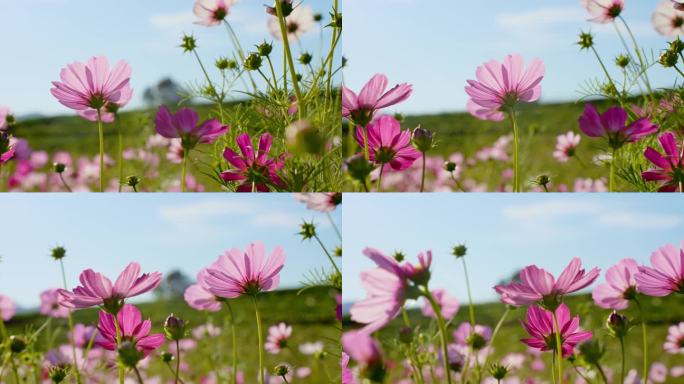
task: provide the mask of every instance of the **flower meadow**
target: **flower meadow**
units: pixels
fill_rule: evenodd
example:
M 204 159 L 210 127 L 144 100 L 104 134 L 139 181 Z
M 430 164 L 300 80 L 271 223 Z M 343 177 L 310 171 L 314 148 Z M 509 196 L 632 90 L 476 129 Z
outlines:
M 580 0 L 575 5 L 583 8 L 587 21 L 575 42 L 579 55 L 591 55 L 596 61 L 595 68 L 587 68 L 586 82 L 579 85 L 580 98 L 575 106 L 533 104 L 543 96 L 544 77 L 556 69 L 547 66 L 542 58 L 524 57 L 515 52 L 516 46 L 473 69 L 472 76 L 464 84 L 468 116 L 451 115 L 417 116 L 390 115 L 382 110 L 391 107 L 398 108 L 416 92 L 409 79 L 389 79 L 381 73 L 373 75 L 361 89 L 342 88 L 342 114 L 346 121 L 346 152 L 345 169 L 350 180 L 344 188 L 356 191 L 476 191 L 601 192 L 605 191 L 684 192 L 682 153 L 683 141 L 680 117 L 682 64 L 684 45 L 680 39 L 684 10 L 680 1 L 666 0 L 654 2 L 650 28 L 668 40 L 658 52 L 644 49 L 632 31 L 631 21 L 621 16 L 630 3 L 623 0 Z M 611 25 L 621 41 L 621 54 L 613 58 L 602 55 L 599 40 L 591 30 L 591 25 Z M 669 70 L 672 86 L 657 88 L 653 85 L 648 75 L 657 69 Z M 556 135 L 553 142 L 544 136 L 558 131 L 559 127 L 567 127 L 567 131 Z M 501 132 L 505 126 L 507 133 L 493 137 L 492 132 Z
M 84 47 L 85 55 L 55 70 L 55 80 L 44 87 L 64 109 L 79 117 L 69 119 L 26 121 L 14 117 L 10 105 L 0 107 L 0 188 L 4 191 L 53 191 L 64 192 L 87 191 L 227 191 L 250 192 L 288 191 L 337 191 L 341 182 L 340 121 L 340 99 L 337 81 L 342 66 L 339 55 L 342 21 L 337 0 L 326 2 L 324 13 L 316 13 L 306 1 L 279 0 L 262 8 L 263 22 L 269 32 L 257 46 L 243 46 L 231 24 L 235 8 L 255 6 L 231 0 L 197 0 L 187 5 L 194 15 L 194 22 L 204 31 L 225 30 L 227 44 L 224 56 L 206 58 L 202 53 L 202 37 L 188 34 L 179 37 L 178 53 L 186 55 L 188 66 L 196 66 L 197 81 L 174 91 L 171 98 L 179 101 L 144 111 L 127 111 L 127 106 L 136 92 L 130 84 L 136 69 L 124 58 L 109 58 Z M 320 35 L 320 50 L 307 50 L 301 43 L 301 38 L 318 30 Z M 83 128 L 74 140 L 68 140 L 50 130 L 70 131 L 70 125 Z
M 164 274 L 132 260 L 115 276 L 109 276 L 89 268 L 80 272 L 77 282 L 68 280 L 66 270 L 69 266 L 69 252 L 65 246 L 54 247 L 49 253 L 56 274 L 61 276 L 63 287 L 47 287 L 40 295 L 39 314 L 19 310 L 9 291 L 0 293 L 0 380 L 4 383 L 332 383 L 340 381 L 341 288 L 342 278 L 338 265 L 342 253 L 340 244 L 324 244 L 320 231 L 337 231 L 338 225 L 330 214 L 342 204 L 340 194 L 302 194 L 292 196 L 329 224 L 321 226 L 312 221 L 303 221 L 298 234 L 292 233 L 320 252 L 322 268 L 301 272 L 301 284 L 299 289 L 280 289 L 280 275 L 296 257 L 279 245 L 257 240 L 229 248 L 197 273 L 192 282 L 185 284 L 177 273 Z M 154 292 L 157 300 L 141 302 L 136 297 Z
M 499 297 L 500 304 L 473 305 L 467 266 L 471 251 L 464 245 L 453 246 L 452 255 L 434 255 L 429 251 L 419 254 L 416 261 L 399 252 L 388 254 L 373 248 L 366 248 L 363 252 L 376 266 L 350 279 L 360 281 L 367 297 L 352 304 L 342 335 L 343 357 L 343 383 L 680 383 L 684 374 L 682 320 L 684 315 L 681 298 L 684 285 L 684 247 L 666 244 L 652 252 L 649 263 L 642 265 L 631 258 L 620 260 L 605 271 L 591 267 L 591 261 L 572 258 L 557 276 L 537 265 L 528 265 L 508 279 L 492 287 Z M 467 286 L 467 298 L 457 297 L 449 292 L 449 287 L 436 287 L 431 284 L 432 273 L 436 268 L 453 270 L 455 284 Z M 581 292 L 591 290 L 590 296 Z

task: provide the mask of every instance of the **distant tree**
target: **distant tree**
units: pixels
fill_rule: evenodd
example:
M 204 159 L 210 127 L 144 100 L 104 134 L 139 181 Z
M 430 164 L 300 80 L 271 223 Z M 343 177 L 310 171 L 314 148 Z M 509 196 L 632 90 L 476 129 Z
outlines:
M 165 275 L 164 279 L 155 292 L 161 299 L 175 299 L 183 297 L 184 291 L 191 285 L 191 281 L 181 270 L 174 270 Z
M 181 94 L 184 93 L 183 87 L 172 79 L 168 77 L 162 79 L 155 85 L 147 88 L 144 92 L 143 97 L 145 101 L 149 106 L 166 105 L 175 105 L 179 103 L 182 98 Z

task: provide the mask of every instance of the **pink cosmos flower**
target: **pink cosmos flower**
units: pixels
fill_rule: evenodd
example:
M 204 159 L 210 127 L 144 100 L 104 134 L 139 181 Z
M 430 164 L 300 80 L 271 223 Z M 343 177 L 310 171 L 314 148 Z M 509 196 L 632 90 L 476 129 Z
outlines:
M 491 327 L 477 324 L 473 327 L 469 322 L 462 322 L 453 334 L 454 340 L 458 345 L 467 346 L 471 346 L 474 342 L 477 350 L 484 348 L 491 339 L 492 335 L 492 331 Z M 477 335 L 477 339 L 473 339 L 473 335 Z
M 74 288 L 73 292 L 62 289 L 58 290 L 62 300 L 62 305 L 71 308 L 78 309 L 96 306 L 101 306 L 110 313 L 117 313 L 123 304 L 125 299 L 143 294 L 154 289 L 160 284 L 162 276 L 160 272 L 147 273 L 140 275 L 140 265 L 136 262 L 132 262 L 120 274 L 113 285 L 110 279 L 101 274 L 90 269 L 83 270 L 79 278 L 82 285 Z
M 640 118 L 627 126 L 628 115 L 626 111 L 619 107 L 611 107 L 601 115 L 592 104 L 586 104 L 583 114 L 579 119 L 579 126 L 583 133 L 590 137 L 603 137 L 608 139 L 611 148 L 618 148 L 628 142 L 635 142 L 646 136 L 656 132 L 659 127 L 646 118 Z
M 673 325 L 668 328 L 668 334 L 665 342 L 662 348 L 667 352 L 673 354 L 684 354 L 684 322 L 680 322 L 679 324 Z
M 476 80 L 468 80 L 465 89 L 470 98 L 467 104 L 468 111 L 475 117 L 482 120 L 500 121 L 504 119 L 504 112 L 514 107 L 518 102 L 533 102 L 539 99 L 541 95 L 541 82 L 544 76 L 545 69 L 542 61 L 535 58 L 525 71 L 523 59 L 519 54 L 507 55 L 502 63 L 492 60 L 485 63 L 476 69 Z
M 198 125 L 199 116 L 194 110 L 187 108 L 180 109 L 174 116 L 166 106 L 161 106 L 159 109 L 155 118 L 156 131 L 162 136 L 169 139 L 180 138 L 182 143 L 182 147 L 189 149 L 195 147 L 198 143 L 209 144 L 214 142 L 228 131 L 229 127 L 220 123 L 217 119 L 209 119 Z
M 58 289 L 48 289 L 40 293 L 40 298 L 41 302 L 40 307 L 40 313 L 47 316 L 55 318 L 67 318 L 69 313 L 69 309 L 65 307 L 60 304 L 60 297 Z
M 193 12 L 198 19 L 197 24 L 208 26 L 215 26 L 221 23 L 229 13 L 230 7 L 236 3 L 236 0 L 196 0 L 193 8 Z
M 194 329 L 192 332 L 193 337 L 197 339 L 202 339 L 207 337 L 212 338 L 218 337 L 221 333 L 221 329 L 209 323 L 208 324 L 202 325 Z
M 79 323 L 74 325 L 73 335 L 71 332 L 66 333 L 68 338 L 72 338 L 76 346 L 80 348 L 84 348 L 89 344 L 92 337 L 97 331 L 96 327 L 92 326 L 87 326 L 83 324 Z
M 62 69 L 60 74 L 61 82 L 53 82 L 54 87 L 51 91 L 52 95 L 63 105 L 77 111 L 81 117 L 91 121 L 97 120 L 99 110 L 103 122 L 113 121 L 113 114 L 108 112 L 112 107 L 119 108 L 124 106 L 131 100 L 132 90 L 129 85 L 131 73 L 131 68 L 127 62 L 120 60 L 110 72 L 108 60 L 105 56 L 98 56 L 90 59 L 87 63 L 75 62 Z
M 121 341 L 128 341 L 134 343 L 137 350 L 141 352 L 146 356 L 163 344 L 165 339 L 163 334 L 150 334 L 152 324 L 149 319 L 143 321 L 140 311 L 134 306 L 130 304 L 124 304 L 117 316 L 118 323 L 121 337 Z M 99 316 L 99 320 L 97 328 L 99 332 L 96 337 L 95 344 L 105 349 L 112 351 L 116 350 L 117 344 L 117 335 L 114 315 L 101 310 Z
M 221 310 L 221 300 L 211 292 L 209 287 L 206 283 L 206 278 L 209 274 L 207 269 L 201 269 L 197 276 L 198 283 L 190 285 L 186 290 L 184 294 L 184 299 L 189 306 L 197 310 L 205 310 L 211 312 L 216 312 Z
M 287 340 L 291 337 L 292 333 L 292 326 L 288 325 L 282 322 L 269 328 L 269 333 L 267 337 L 266 342 L 264 347 L 266 351 L 272 354 L 276 354 L 280 353 L 283 349 L 287 347 Z
M 649 372 L 649 377 L 648 384 L 657 383 L 665 383 L 667 379 L 668 369 L 666 365 L 660 362 L 654 362 L 651 366 Z
M 624 0 L 581 0 L 582 5 L 587 11 L 591 17 L 590 21 L 604 24 L 612 22 L 619 16 L 624 8 Z
M 10 124 L 10 123 L 14 121 L 11 110 L 7 107 L 0 106 L 0 131 L 4 131 L 8 129 Z
M 346 352 L 342 352 L 341 364 L 342 376 L 342 384 L 353 384 L 354 382 L 354 377 L 353 372 L 348 366 L 350 358 L 350 357 Z
M 636 261 L 628 258 L 622 260 L 615 265 L 609 268 L 606 272 L 606 282 L 597 286 L 591 294 L 595 302 L 599 307 L 616 310 L 623 310 L 627 308 L 630 300 L 634 300 L 638 291 L 635 275 L 639 272 L 639 267 Z
M 386 76 L 382 74 L 376 74 L 365 84 L 358 95 L 344 86 L 342 86 L 342 116 L 348 118 L 356 125 L 361 126 L 365 126 L 372 121 L 376 112 L 382 109 L 399 103 L 409 98 L 412 92 L 412 85 L 404 83 L 395 86 L 385 93 L 388 81 Z
M 651 262 L 651 267 L 643 266 L 639 266 L 639 273 L 636 274 L 635 278 L 641 292 L 650 296 L 660 297 L 667 296 L 672 293 L 680 293 L 684 294 L 684 249 L 677 249 L 673 244 L 667 244 L 652 253 L 650 260 Z
M 279 272 L 282 270 L 286 257 L 282 247 L 277 246 L 266 260 L 264 243 L 255 242 L 248 245 L 244 252 L 236 248 L 231 249 L 220 256 L 216 262 L 207 269 L 208 274 L 204 279 L 206 285 L 214 295 L 225 298 L 235 298 L 245 294 L 254 296 L 261 292 L 275 290 L 279 284 Z
M 657 32 L 664 36 L 671 37 L 679 36 L 684 34 L 684 11 L 682 8 L 681 3 L 677 4 L 669 0 L 662 0 L 660 4 L 657 6 L 655 11 L 652 16 L 652 24 Z
M 527 305 L 535 303 L 542 302 L 552 307 L 557 305 L 561 296 L 578 291 L 592 284 L 599 277 L 600 269 L 595 268 L 587 273 L 582 267 L 580 258 L 573 258 L 569 264 L 562 272 L 557 280 L 549 272 L 534 265 L 527 266 L 520 273 L 520 282 L 513 282 L 507 285 L 498 285 L 494 288 L 501 296 L 502 302 L 515 306 Z
M 376 268 L 372 270 L 361 272 L 361 283 L 366 291 L 367 297 L 364 299 L 353 304 L 350 310 L 351 319 L 358 323 L 365 324 L 363 331 L 367 333 L 372 333 L 382 328 L 398 315 L 406 300 L 406 284 L 405 279 L 401 278 L 394 273 L 382 268 Z
M 679 191 L 684 192 L 682 185 L 684 182 L 684 143 L 680 148 L 673 132 L 666 132 L 658 137 L 661 146 L 664 151 L 663 155 L 651 147 L 649 147 L 645 150 L 644 155 L 657 168 L 642 172 L 642 178 L 647 181 L 658 181 L 663 182 L 659 188 L 659 192 L 672 192 Z
M 15 153 L 15 150 L 12 144 L 10 136 L 5 132 L 0 132 L 0 165 L 4 164 L 14 157 Z
M 432 295 L 439 306 L 442 314 L 445 319 L 450 319 L 458 312 L 459 306 L 459 302 L 457 298 L 451 295 L 444 289 L 436 289 L 431 291 Z M 421 310 L 423 315 L 427 317 L 436 318 L 436 316 L 429 302 L 426 299 Z
M 563 163 L 568 161 L 572 157 L 575 155 L 575 151 L 581 140 L 581 136 L 571 131 L 565 134 L 559 135 L 557 139 L 556 149 L 553 154 L 553 157 L 557 159 L 558 161 Z
M 296 200 L 306 204 L 307 209 L 323 212 L 331 212 L 335 210 L 337 206 L 342 203 L 342 194 L 337 192 L 329 192 L 327 193 L 295 193 L 294 196 Z
M 324 350 L 324 346 L 323 342 L 319 341 L 314 341 L 316 342 L 308 342 L 300 344 L 299 348 L 299 352 L 305 355 L 315 355 L 323 351 Z
M 15 315 L 16 311 L 16 304 L 7 296 L 0 294 L 0 318 L 4 321 L 8 321 Z
M 521 341 L 531 347 L 543 351 L 556 351 L 556 342 L 553 316 L 552 312 L 536 306 L 529 306 L 527 313 L 526 321 L 522 323 L 525 329 L 531 338 L 522 339 Z M 555 312 L 560 330 L 562 355 L 566 357 L 571 355 L 576 345 L 592 338 L 592 331 L 583 331 L 579 330 L 579 315 L 572 318 L 568 307 L 564 304 L 560 304 Z
M 242 157 L 230 148 L 225 149 L 223 156 L 234 168 L 225 171 L 221 173 L 222 179 L 227 182 L 237 181 L 242 183 L 237 188 L 237 192 L 249 192 L 253 191 L 264 192 L 269 192 L 272 185 L 281 188 L 286 187 L 278 174 L 284 166 L 284 154 L 276 158 L 272 159 L 268 157 L 272 142 L 272 137 L 269 133 L 265 133 L 260 137 L 257 151 L 255 152 L 249 135 L 245 133 L 241 133 L 237 138 L 236 142 L 242 154 Z
M 382 165 L 389 164 L 391 168 L 397 171 L 405 170 L 411 166 L 422 154 L 411 145 L 411 132 L 408 130 L 402 131 L 399 123 L 394 117 L 385 115 L 368 125 L 366 129 L 368 138 L 369 156 L 370 160 Z M 361 148 L 365 147 L 363 127 L 357 126 L 355 137 Z
M 293 41 L 297 41 L 307 32 L 313 29 L 316 25 L 314 18 L 313 9 L 309 6 L 302 5 L 300 4 L 294 8 L 290 15 L 285 18 L 288 40 Z M 277 17 L 270 17 L 268 21 L 268 28 L 271 35 L 277 40 L 282 41 L 282 35 L 279 22 Z
M 342 336 L 342 348 L 349 356 L 352 359 L 362 366 L 374 366 L 382 363 L 382 354 L 378 342 L 365 332 L 357 331 L 344 332 Z

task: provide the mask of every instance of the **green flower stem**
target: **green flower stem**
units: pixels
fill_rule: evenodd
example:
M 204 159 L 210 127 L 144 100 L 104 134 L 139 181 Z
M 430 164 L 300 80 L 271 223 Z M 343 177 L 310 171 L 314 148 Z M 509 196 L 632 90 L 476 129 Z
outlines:
M 647 378 L 648 372 L 648 351 L 647 334 L 645 313 L 644 312 L 640 302 L 635 299 L 635 303 L 636 303 L 640 313 L 641 318 L 642 336 L 643 360 L 643 372 L 642 376 Z
M 340 231 L 336 224 L 335 223 L 330 213 L 326 211 L 326 215 L 333 228 L 337 235 L 340 240 L 342 240 L 342 236 Z
M 86 347 L 85 351 L 83 355 L 83 362 L 81 368 L 81 369 L 85 369 L 86 367 L 87 362 L 87 358 L 94 344 L 95 337 L 97 333 L 98 332 L 93 332 Z
M 99 156 L 100 164 L 100 192 L 104 192 L 104 140 L 103 127 L 100 110 L 98 109 L 97 113 L 98 119 L 97 118 L 99 134 L 99 138 L 100 158 Z
M 314 236 L 320 246 L 321 247 L 331 263 L 336 272 L 341 275 L 341 272 L 335 262 L 332 256 L 327 249 L 316 233 Z
M 422 168 L 421 177 L 420 192 L 424 192 L 425 179 L 426 169 L 426 153 L 424 152 L 422 152 Z
M 182 192 L 186 192 L 186 182 L 187 162 L 187 156 L 188 154 L 186 149 L 184 149 L 183 157 L 182 162 L 181 183 L 181 190 Z
M 552 383 L 555 384 L 556 384 L 557 380 L 556 375 L 556 370 L 555 365 L 556 367 L 556 361 L 557 357 L 555 353 L 554 353 L 551 359 L 551 371 Z
M 609 384 L 609 382 L 606 374 L 602 366 L 601 365 L 597 363 L 595 366 L 601 376 L 603 381 L 605 384 Z
M 331 84 L 333 73 L 332 74 L 333 59 L 332 59 L 339 37 L 335 35 L 341 35 L 341 31 L 338 32 L 337 28 L 333 27 L 332 36 L 332 42 L 329 55 L 328 63 L 327 84 L 326 88 L 327 96 L 330 97 L 332 93 L 332 86 Z M 333 14 L 337 17 L 338 11 L 338 0 L 334 0 L 333 10 Z
M 237 363 L 238 359 L 237 340 L 237 336 L 236 332 L 234 315 L 230 304 L 226 302 L 226 305 L 228 309 L 231 331 L 232 353 L 232 365 L 231 380 L 231 384 L 237 384 Z
M 290 74 L 292 78 L 292 82 L 296 98 L 297 98 L 299 113 L 300 116 L 305 113 L 306 109 L 304 99 L 303 101 L 296 74 L 294 63 L 291 52 L 287 33 L 287 29 L 285 19 L 282 8 L 282 5 L 280 1 L 276 1 L 276 11 L 280 26 L 285 56 L 290 69 Z
M 617 90 L 617 88 L 605 65 L 602 60 L 594 46 L 590 47 L 594 53 L 608 80 L 613 89 Z M 617 98 L 617 99 L 621 106 L 624 108 L 624 103 L 622 99 L 622 97 Z
M 179 344 L 179 340 L 175 340 L 177 354 L 176 356 L 176 360 L 175 379 L 175 384 L 179 384 L 180 361 L 181 363 L 181 353 Z
M 192 51 L 196 58 L 207 81 L 214 95 L 213 95 L 218 106 L 220 115 L 223 121 L 223 99 L 218 98 L 218 93 L 211 80 L 196 50 L 194 48 Z
M 66 182 L 66 181 L 63 177 L 63 173 L 59 172 L 61 173 L 58 173 L 60 180 L 63 185 L 68 192 L 72 192 L 72 190 Z
M 114 317 L 116 337 L 116 343 L 117 349 L 120 344 L 121 340 L 121 333 L 120 326 L 118 321 L 118 317 L 115 313 Z M 118 365 L 118 370 L 119 384 L 124 384 L 124 368 L 123 366 L 120 362 Z
M 382 163 L 377 181 L 376 190 L 378 192 L 382 192 L 382 178 L 384 170 L 385 164 L 386 163 Z
M 118 192 L 122 192 L 123 183 L 122 185 L 123 177 L 123 135 L 120 120 L 117 114 L 118 136 L 118 167 L 119 175 Z
M 461 257 L 462 262 L 464 270 L 469 303 L 469 317 L 471 325 L 474 329 L 475 323 L 475 317 L 474 306 L 472 298 L 470 285 L 469 280 L 469 276 L 466 263 L 465 261 L 465 257 Z
M 13 354 L 10 358 L 10 362 L 14 378 L 16 384 L 21 384 L 22 382 L 20 379 L 18 372 L 18 368 L 15 361 Z
M 262 324 L 257 302 L 256 296 L 253 296 L 253 302 L 256 318 L 258 338 L 258 345 L 259 367 L 259 374 L 260 384 L 265 384 L 264 365 L 263 337 L 262 330 Z M 275 3 L 280 4 L 279 1 Z
M 625 352 L 624 339 L 623 337 L 619 337 L 621 352 L 621 370 L 620 383 L 624 383 L 625 371 Z
M 362 126 L 362 130 L 364 143 L 364 158 L 367 160 L 369 160 L 369 150 L 368 137 L 367 128 L 366 126 Z
M 423 293 L 424 296 L 428 301 L 432 307 L 434 313 L 436 314 L 438 327 L 440 332 L 441 343 L 443 358 L 443 367 L 448 384 L 452 384 L 452 379 L 449 368 L 448 357 L 448 337 L 447 335 L 445 321 L 441 312 L 441 309 L 429 290 L 425 285 Z
M 609 171 L 609 192 L 614 192 L 615 176 L 615 161 L 616 149 L 613 149 L 611 159 Z
M 640 67 L 644 77 L 644 81 L 648 91 L 653 100 L 655 101 L 655 97 L 652 89 L 650 83 L 648 76 L 646 72 L 647 67 L 646 66 L 637 42 L 629 26 L 625 20 L 622 16 L 618 16 L 624 25 L 631 39 L 634 46 L 634 49 L 640 64 Z
M 74 363 L 74 367 L 76 379 L 78 384 L 82 382 L 78 365 L 76 351 L 76 347 L 74 337 L 74 323 L 71 309 L 68 309 L 68 321 L 69 329 L 71 333 L 70 342 L 72 349 L 72 355 Z M 63 259 L 59 259 L 60 266 L 62 277 L 64 289 L 68 290 L 66 275 L 64 266 Z
M 513 182 L 514 192 L 520 192 L 520 186 L 519 163 L 519 136 L 517 120 L 515 111 L 512 110 L 507 113 L 511 122 L 514 134 L 514 180 Z
M 558 363 L 557 365 L 558 379 L 558 383 L 563 383 L 563 375 L 562 360 L 563 358 L 562 353 L 562 349 L 561 332 L 558 321 L 555 311 L 552 311 L 555 331 L 556 347 L 556 351 Z
M 275 85 L 275 89 L 278 90 L 279 88 L 278 82 L 272 62 L 270 58 L 270 56 L 266 56 L 267 60 L 269 64 L 270 69 L 273 79 L 273 81 Z
M 234 30 L 228 21 L 224 19 L 224 23 L 227 29 L 234 46 L 237 51 L 241 61 L 244 62 L 245 58 L 244 50 L 242 48 L 239 40 Z M 251 73 L 247 72 L 249 78 L 255 92 L 258 89 L 255 82 L 251 75 Z
M 133 371 L 135 372 L 137 379 L 139 383 L 140 384 L 144 384 L 144 381 L 137 367 L 133 367 Z
M 493 331 L 489 344 L 493 347 L 496 338 L 501 328 L 507 317 L 510 312 L 510 307 L 507 306 L 503 314 L 499 320 Z M 492 348 L 488 348 L 485 357 L 483 366 L 484 368 L 488 367 L 488 363 L 490 354 Z

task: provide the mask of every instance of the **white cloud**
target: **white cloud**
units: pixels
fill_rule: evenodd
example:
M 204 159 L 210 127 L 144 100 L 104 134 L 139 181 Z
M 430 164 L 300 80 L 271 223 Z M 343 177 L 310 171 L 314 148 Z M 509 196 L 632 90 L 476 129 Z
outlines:
M 603 213 L 598 216 L 598 221 L 601 225 L 614 228 L 635 229 L 667 229 L 672 228 L 682 223 L 682 217 L 674 215 L 645 213 L 625 211 L 612 211 Z
M 258 227 L 268 227 L 291 228 L 295 231 L 302 222 L 302 217 L 289 213 L 285 212 L 272 211 L 274 212 L 262 212 L 252 216 L 250 223 L 251 224 Z
M 207 200 L 184 204 L 169 206 L 163 206 L 159 208 L 159 214 L 161 218 L 174 222 L 201 221 L 205 221 L 209 219 L 230 215 L 245 214 L 249 213 L 255 208 L 251 204 L 241 201 L 226 199 L 221 200 L 218 199 L 214 200 Z
M 586 21 L 586 16 L 580 7 L 574 6 L 571 7 L 554 7 L 542 8 L 529 11 L 502 13 L 495 16 L 495 20 L 496 24 L 503 28 L 516 30 L 525 29 L 537 29 L 546 26 L 556 26 L 560 23 L 574 23 Z
M 537 221 L 554 218 L 559 216 L 576 215 L 591 213 L 597 211 L 600 207 L 598 204 L 587 201 L 571 200 L 549 200 L 539 202 L 509 206 L 503 209 L 503 215 L 508 218 L 514 220 Z
M 150 23 L 155 27 L 160 29 L 177 31 L 192 26 L 195 19 L 195 17 L 191 11 L 182 11 L 181 12 L 161 13 L 155 14 L 150 17 Z

